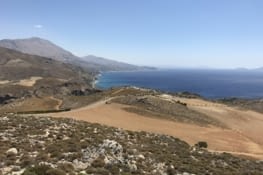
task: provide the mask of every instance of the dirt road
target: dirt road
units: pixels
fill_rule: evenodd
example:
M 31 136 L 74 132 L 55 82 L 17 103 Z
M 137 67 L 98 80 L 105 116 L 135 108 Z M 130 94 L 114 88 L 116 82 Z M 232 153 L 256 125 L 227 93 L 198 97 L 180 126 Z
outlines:
M 175 136 L 187 142 L 192 145 L 200 141 L 204 141 L 208 142 L 209 148 L 211 150 L 221 152 L 228 152 L 239 155 L 251 156 L 259 159 L 263 159 L 263 148 L 262 143 L 263 139 L 260 133 L 263 133 L 263 115 L 250 111 L 242 111 L 222 105 L 214 104 L 210 102 L 186 99 L 185 102 L 198 105 L 190 105 L 190 108 L 205 113 L 210 116 L 214 117 L 227 124 L 232 129 L 224 129 L 211 126 L 209 127 L 202 127 L 195 125 L 170 121 L 158 118 L 152 118 L 128 112 L 123 109 L 126 106 L 118 104 L 106 104 L 107 99 L 106 99 L 84 107 L 67 112 L 52 114 L 55 117 L 69 117 L 94 123 L 98 123 L 134 131 L 144 131 Z M 180 101 L 185 101 L 181 97 Z

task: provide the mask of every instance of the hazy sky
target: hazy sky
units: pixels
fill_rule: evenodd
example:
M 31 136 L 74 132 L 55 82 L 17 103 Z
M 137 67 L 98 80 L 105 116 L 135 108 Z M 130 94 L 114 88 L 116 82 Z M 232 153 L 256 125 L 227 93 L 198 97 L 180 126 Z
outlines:
M 221 68 L 244 67 L 250 68 L 263 66 L 263 0 L 1 0 L 0 7 L 0 39 L 9 38 L 25 38 L 35 36 L 45 38 L 61 46 L 79 56 L 90 54 L 96 55 L 136 64 L 145 65 L 176 67 L 212 67 Z

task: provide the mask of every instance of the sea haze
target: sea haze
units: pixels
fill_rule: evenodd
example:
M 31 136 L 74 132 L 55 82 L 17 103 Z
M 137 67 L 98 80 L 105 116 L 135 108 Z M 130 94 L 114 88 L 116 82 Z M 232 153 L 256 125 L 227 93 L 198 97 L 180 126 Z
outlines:
M 111 87 L 124 86 L 133 86 L 149 88 L 160 90 L 168 92 L 178 92 L 187 91 L 199 94 L 207 98 L 222 98 L 229 97 L 252 98 L 263 98 L 263 71 L 241 70 L 200 70 L 180 69 L 175 70 L 167 70 L 149 71 L 127 72 L 112 72 L 102 73 L 99 77 L 98 81 L 96 85 L 99 88 L 106 89 Z

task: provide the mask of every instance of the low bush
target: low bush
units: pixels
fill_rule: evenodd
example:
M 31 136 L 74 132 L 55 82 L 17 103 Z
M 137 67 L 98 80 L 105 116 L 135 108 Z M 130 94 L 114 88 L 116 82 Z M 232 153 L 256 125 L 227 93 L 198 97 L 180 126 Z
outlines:
M 39 166 L 31 167 L 25 170 L 25 172 L 21 175 L 65 175 L 67 174 L 63 171 L 58 169 L 51 168 L 50 166 L 44 165 L 37 165 Z
M 194 145 L 197 147 L 202 148 L 208 148 L 208 146 L 207 142 L 203 141 L 200 141 Z

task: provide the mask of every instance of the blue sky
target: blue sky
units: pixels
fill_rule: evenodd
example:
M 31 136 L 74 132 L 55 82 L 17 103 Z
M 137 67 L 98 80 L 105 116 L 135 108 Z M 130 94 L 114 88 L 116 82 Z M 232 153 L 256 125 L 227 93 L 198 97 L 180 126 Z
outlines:
M 245 67 L 250 68 L 259 67 L 263 67 L 263 0 L 1 0 L 0 21 L 0 39 L 11 38 L 25 38 L 35 36 L 41 37 L 49 40 L 61 46 L 79 56 L 90 54 L 101 56 L 140 65 L 148 65 L 168 67 L 197 67 L 226 68 Z

